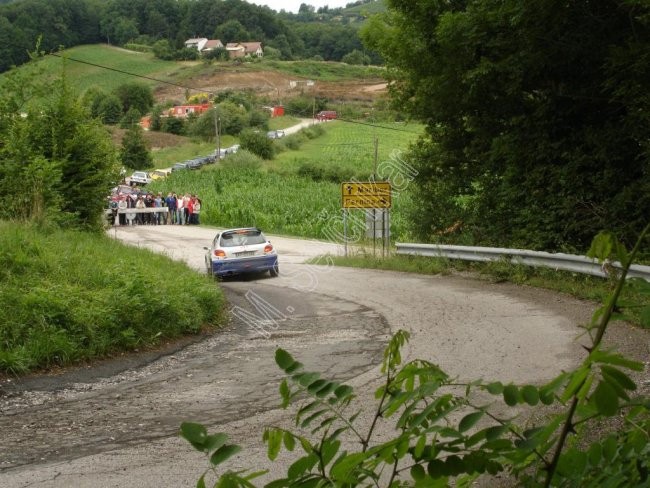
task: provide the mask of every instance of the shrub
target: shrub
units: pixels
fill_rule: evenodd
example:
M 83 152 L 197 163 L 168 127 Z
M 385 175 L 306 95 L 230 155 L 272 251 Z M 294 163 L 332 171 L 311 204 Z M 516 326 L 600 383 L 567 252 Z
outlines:
M 248 129 L 240 133 L 240 140 L 241 148 L 249 151 L 264 159 L 268 160 L 273 159 L 275 152 L 273 141 L 267 137 L 264 133 Z

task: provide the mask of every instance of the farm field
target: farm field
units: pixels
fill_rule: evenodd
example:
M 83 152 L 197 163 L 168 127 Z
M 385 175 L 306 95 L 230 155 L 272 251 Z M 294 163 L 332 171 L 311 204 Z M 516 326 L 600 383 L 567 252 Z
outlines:
M 272 161 L 268 163 L 270 168 L 285 171 L 297 172 L 304 164 L 316 165 L 325 169 L 334 167 L 339 168 L 347 174 L 351 174 L 358 179 L 367 179 L 372 175 L 374 167 L 374 139 L 378 138 L 378 162 L 387 161 L 393 152 L 405 149 L 422 133 L 422 126 L 417 124 L 391 123 L 368 124 L 349 121 L 337 120 L 320 125 L 326 128 L 325 134 L 302 145 L 299 151 L 288 151 L 281 153 Z
M 176 172 L 166 179 L 149 185 L 152 191 L 195 193 L 203 200 L 201 224 L 223 227 L 258 226 L 270 233 L 324 239 L 342 239 L 343 227 L 341 204 L 341 183 L 346 180 L 352 169 L 362 179 L 368 179 L 372 172 L 373 131 L 383 134 L 384 148 L 380 144 L 379 161 L 387 161 L 392 151 L 406 148 L 418 135 L 418 125 L 407 126 L 409 132 L 381 129 L 338 121 L 326 124 L 324 134 L 303 144 L 299 150 L 282 152 L 275 161 L 267 162 L 263 168 L 239 168 L 233 165 L 221 167 L 209 166 L 197 171 Z M 408 189 L 394 193 L 391 214 L 391 227 L 394 238 L 407 236 L 408 230 L 404 215 L 410 201 Z M 301 163 L 314 168 L 322 168 L 329 178 L 318 178 L 299 170 Z M 356 229 L 365 218 L 363 210 L 351 211 L 351 221 Z

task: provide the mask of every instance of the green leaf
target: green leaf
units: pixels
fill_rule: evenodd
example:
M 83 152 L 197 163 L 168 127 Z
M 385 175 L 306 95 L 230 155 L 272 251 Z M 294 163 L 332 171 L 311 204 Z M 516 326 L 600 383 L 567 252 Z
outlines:
M 421 435 L 418 439 L 414 448 L 414 453 L 413 453 L 415 460 L 420 459 L 423 453 L 426 446 L 427 440 L 426 435 Z
M 287 476 L 291 479 L 296 479 L 300 477 L 305 473 L 310 471 L 317 462 L 318 458 L 312 454 L 307 456 L 300 458 L 290 465 L 287 472 Z
M 204 448 L 205 452 L 210 452 L 221 447 L 226 443 L 228 439 L 228 435 L 223 433 L 218 433 L 216 434 L 207 436 L 204 443 Z
M 337 440 L 332 441 L 324 441 L 321 447 L 321 453 L 323 460 L 322 459 L 323 466 L 326 466 L 334 457 L 340 448 L 341 442 Z
M 581 366 L 580 368 L 576 370 L 572 373 L 571 378 L 561 398 L 562 401 L 565 402 L 577 393 L 580 389 L 590 371 L 589 367 L 585 366 Z
M 596 235 L 592 241 L 591 246 L 587 254 L 588 257 L 597 259 L 601 262 L 609 258 L 612 253 L 612 250 L 615 246 L 615 237 L 609 232 L 603 231 Z
M 470 429 L 483 417 L 484 413 L 483 411 L 478 411 L 469 414 L 462 418 L 459 424 L 458 430 L 461 432 L 464 432 Z
M 304 428 L 308 426 L 311 422 L 323 414 L 329 411 L 328 409 L 321 409 L 308 417 L 301 422 L 301 427 Z
M 300 385 L 307 387 L 316 381 L 317 381 L 321 374 L 314 372 L 310 373 L 304 373 L 296 376 L 300 376 L 298 380 Z
M 288 352 L 281 348 L 278 348 L 275 353 L 275 359 L 276 363 L 280 368 L 286 372 L 289 367 L 293 365 L 296 361 Z
M 285 447 L 288 451 L 293 451 L 295 447 L 295 440 L 293 435 L 289 432 L 285 431 L 283 435 L 283 440 Z
M 505 386 L 503 392 L 503 397 L 506 404 L 511 407 L 517 405 L 519 401 L 519 391 L 516 385 L 512 384 L 508 384 L 510 385 Z
M 628 359 L 620 354 L 597 350 L 595 350 L 590 355 L 591 359 L 595 362 L 620 366 L 636 371 L 642 371 L 644 367 L 643 363 Z
M 540 399 L 539 392 L 537 388 L 531 385 L 526 385 L 521 388 L 521 394 L 525 402 L 529 405 L 534 406 L 538 404 Z
M 323 379 L 319 379 L 311 383 L 307 386 L 307 390 L 312 394 L 316 394 L 319 390 L 325 387 L 326 387 L 329 382 L 327 380 Z
M 205 477 L 206 473 L 203 473 L 202 475 L 197 482 L 196 488 L 206 488 L 205 481 Z
M 224 445 L 212 454 L 210 461 L 213 466 L 217 466 L 231 457 L 241 451 L 241 447 L 237 445 Z
M 606 416 L 611 416 L 616 414 L 618 410 L 618 396 L 613 387 L 604 381 L 600 381 L 593 394 L 593 398 L 596 406 L 599 413 Z
M 615 382 L 623 388 L 627 390 L 634 391 L 637 387 L 636 383 L 628 376 L 622 371 L 618 369 L 611 366 L 601 365 L 601 371 L 608 379 Z
M 303 415 L 311 411 L 317 407 L 321 406 L 321 403 L 319 401 L 315 400 L 316 401 L 311 402 L 305 406 L 301 408 L 300 408 L 296 415 L 296 424 L 298 424 Z
M 330 471 L 330 476 L 336 481 L 347 483 L 355 483 L 355 478 L 351 473 L 363 464 L 367 457 L 367 453 L 353 453 L 340 458 L 332 467 Z
M 611 462 L 615 457 L 617 453 L 618 449 L 618 441 L 614 435 L 610 435 L 602 444 L 603 447 L 602 452 L 604 458 L 607 462 Z
M 284 435 L 283 431 L 279 429 L 269 428 L 265 432 L 265 439 L 268 445 L 267 452 L 268 458 L 272 461 L 276 459 L 281 449 Z
M 502 383 L 500 382 L 494 382 L 487 385 L 486 386 L 487 391 L 491 394 L 494 395 L 498 395 L 502 394 L 504 387 Z
M 181 425 L 180 435 L 188 441 L 195 449 L 203 451 L 204 447 L 204 443 L 207 435 L 207 431 L 205 427 L 201 424 L 189 422 L 183 422 Z
M 351 396 L 353 393 L 353 388 L 347 385 L 341 385 L 334 390 L 334 394 L 338 399 L 342 399 Z
M 412 466 L 410 470 L 411 477 L 416 481 L 421 480 L 423 480 L 426 476 L 426 472 L 423 466 L 419 464 L 415 464 L 417 465 Z
M 490 442 L 498 439 L 505 433 L 509 431 L 509 427 L 506 425 L 498 425 L 500 426 L 495 426 L 487 428 L 485 434 L 486 440 Z
M 286 379 L 283 379 L 283 380 L 280 385 L 279 390 L 280 395 L 282 399 L 282 408 L 286 408 L 289 405 L 290 401 L 291 392 Z

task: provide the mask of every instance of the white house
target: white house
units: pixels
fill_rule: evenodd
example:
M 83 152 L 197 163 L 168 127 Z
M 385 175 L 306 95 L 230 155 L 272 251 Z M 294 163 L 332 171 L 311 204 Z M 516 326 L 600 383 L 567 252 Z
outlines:
M 198 50 L 199 52 L 203 50 L 205 46 L 208 42 L 208 38 L 192 38 L 185 41 L 185 47 L 188 48 L 194 48 Z

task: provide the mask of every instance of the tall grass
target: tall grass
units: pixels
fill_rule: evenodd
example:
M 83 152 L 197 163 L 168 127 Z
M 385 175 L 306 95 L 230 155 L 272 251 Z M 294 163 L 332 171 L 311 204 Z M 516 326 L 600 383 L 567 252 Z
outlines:
M 197 274 L 185 265 L 149 251 L 125 246 L 104 236 L 38 229 L 12 223 L 0 222 L 0 303 L 0 372 L 18 373 L 105 356 L 121 351 L 152 346 L 165 339 L 198 332 L 205 326 L 217 325 L 224 302 L 221 291 L 207 277 Z
M 177 171 L 164 180 L 149 184 L 150 191 L 190 193 L 199 195 L 203 202 L 201 220 L 202 224 L 224 227 L 257 226 L 270 233 L 324 239 L 342 238 L 343 232 L 341 201 L 341 183 L 351 179 L 366 180 L 372 176 L 374 161 L 374 134 L 383 135 L 378 161 L 387 160 L 394 149 L 402 149 L 417 137 L 417 125 L 407 132 L 339 122 L 315 125 L 313 138 L 298 134 L 277 140 L 273 143 L 285 145 L 285 150 L 274 161 L 264 162 L 248 154 L 233 158 L 229 156 L 219 165 L 205 167 L 198 171 Z M 405 239 L 409 232 L 404 210 L 411 203 L 408 191 L 394 193 L 390 218 L 392 237 Z M 353 210 L 350 223 L 357 230 L 349 229 L 358 235 L 365 219 L 364 210 Z M 284 140 L 299 138 L 299 150 L 292 150 Z

